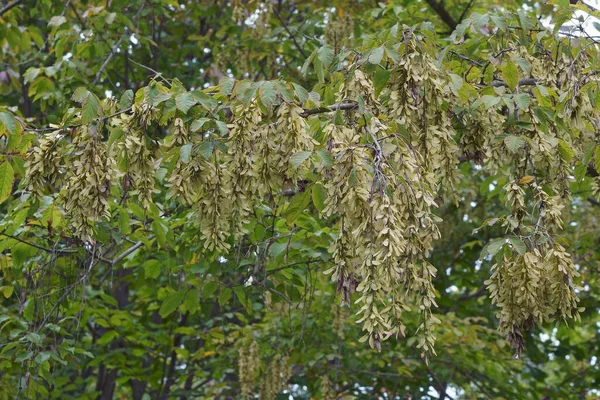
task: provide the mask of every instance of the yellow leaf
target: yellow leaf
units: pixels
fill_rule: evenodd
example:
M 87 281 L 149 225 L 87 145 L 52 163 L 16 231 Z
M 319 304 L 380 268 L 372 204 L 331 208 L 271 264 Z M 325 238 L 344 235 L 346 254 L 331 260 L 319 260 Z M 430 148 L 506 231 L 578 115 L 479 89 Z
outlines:
M 527 175 L 526 175 L 519 180 L 519 184 L 524 185 L 522 184 L 527 184 L 531 182 L 535 179 L 535 176 Z

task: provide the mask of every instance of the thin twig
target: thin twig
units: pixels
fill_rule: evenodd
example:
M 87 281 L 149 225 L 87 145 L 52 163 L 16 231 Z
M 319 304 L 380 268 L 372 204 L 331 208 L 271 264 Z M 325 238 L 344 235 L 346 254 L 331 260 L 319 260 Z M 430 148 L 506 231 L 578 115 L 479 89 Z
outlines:
M 288 27 L 286 23 L 281 17 L 278 12 L 273 9 L 273 11 L 275 15 L 279 20 L 282 24 L 285 30 L 291 38 L 296 48 L 297 48 L 304 58 L 308 57 L 304 50 L 297 41 L 295 37 Z
M 1 16 L 10 10 L 17 5 L 23 1 L 21 0 L 16 0 L 11 3 L 8 4 L 1 9 L 0 10 L 0 16 Z
M 78 251 L 79 250 L 69 249 L 53 249 L 47 248 L 37 244 L 23 240 L 15 236 L 7 234 L 3 232 L 0 232 L 0 235 L 10 238 L 22 243 L 46 252 L 51 253 L 77 253 Z

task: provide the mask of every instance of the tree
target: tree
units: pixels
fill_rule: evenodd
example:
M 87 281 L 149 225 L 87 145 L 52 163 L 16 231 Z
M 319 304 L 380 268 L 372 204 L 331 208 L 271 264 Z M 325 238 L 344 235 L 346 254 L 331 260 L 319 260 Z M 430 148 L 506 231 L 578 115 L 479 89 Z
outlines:
M 0 7 L 2 58 L 0 66 L 0 197 L 3 217 L 0 223 L 1 278 L 0 363 L 2 398 L 250 398 L 419 398 L 592 398 L 598 395 L 598 298 L 600 126 L 599 48 L 593 32 L 600 11 L 583 2 L 428 1 L 357 2 L 176 2 L 167 0 L 60 2 L 14 0 Z

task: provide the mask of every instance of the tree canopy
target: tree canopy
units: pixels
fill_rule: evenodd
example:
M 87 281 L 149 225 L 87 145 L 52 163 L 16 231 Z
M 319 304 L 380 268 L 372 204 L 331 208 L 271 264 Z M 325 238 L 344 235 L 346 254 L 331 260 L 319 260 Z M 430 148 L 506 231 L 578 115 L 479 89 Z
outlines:
M 600 384 L 599 262 L 600 258 L 600 40 L 600 12 L 591 1 L 393 0 L 387 2 L 341 1 L 12 0 L 0 4 L 0 398 L 181 399 L 323 399 L 596 398 Z

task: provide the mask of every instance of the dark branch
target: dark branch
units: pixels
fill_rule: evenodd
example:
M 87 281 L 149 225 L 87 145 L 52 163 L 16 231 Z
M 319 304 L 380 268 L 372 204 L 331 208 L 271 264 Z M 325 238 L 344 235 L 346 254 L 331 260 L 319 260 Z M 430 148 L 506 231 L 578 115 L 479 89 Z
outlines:
M 447 11 L 442 4 L 435 0 L 426 0 L 430 7 L 435 11 L 445 24 L 449 26 L 453 30 L 455 30 L 458 24 L 451 16 Z
M 354 110 L 358 108 L 358 103 L 353 101 L 351 102 L 346 102 L 326 107 L 321 107 L 314 109 L 307 109 L 302 113 L 300 115 L 305 118 L 312 115 L 329 112 L 340 110 L 345 111 L 349 111 Z
M 0 10 L 0 16 L 1 16 L 22 2 L 22 0 L 16 0 L 11 3 L 8 4 L 1 9 Z
M 537 80 L 533 78 L 527 78 L 523 79 L 519 79 L 518 86 L 533 86 L 537 84 Z M 499 80 L 494 80 L 496 81 L 491 82 L 491 86 L 496 87 L 502 87 L 500 86 L 508 87 L 507 83 L 503 81 Z

